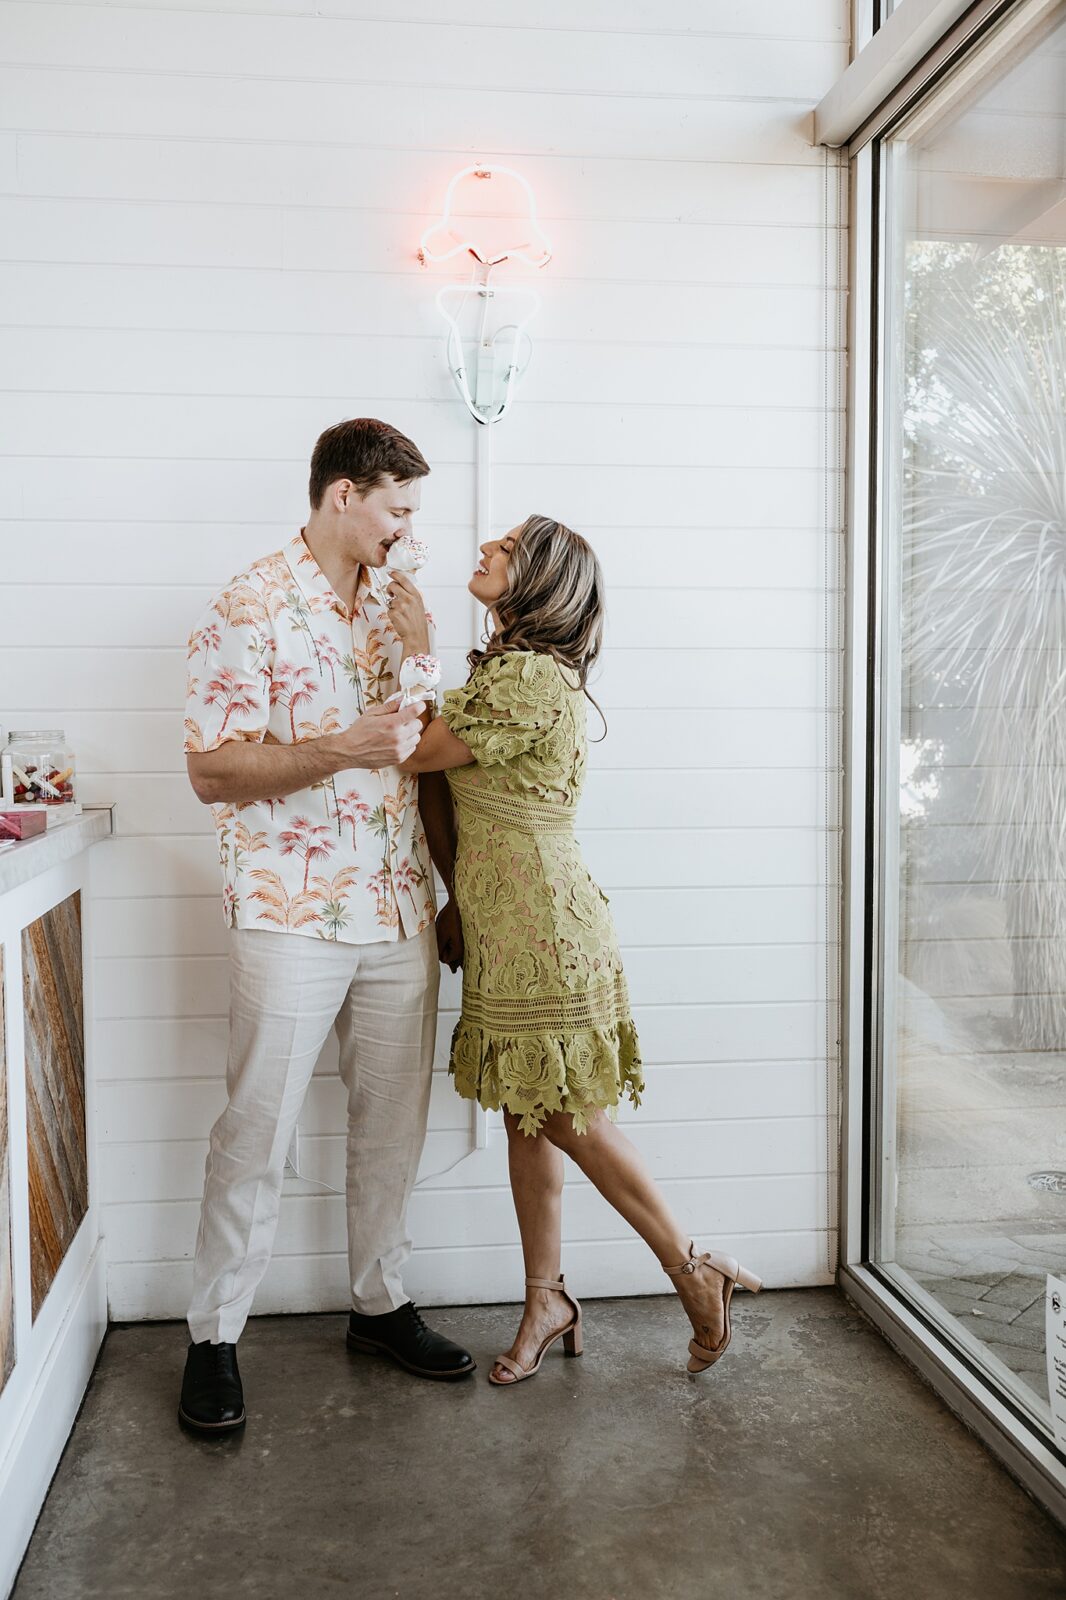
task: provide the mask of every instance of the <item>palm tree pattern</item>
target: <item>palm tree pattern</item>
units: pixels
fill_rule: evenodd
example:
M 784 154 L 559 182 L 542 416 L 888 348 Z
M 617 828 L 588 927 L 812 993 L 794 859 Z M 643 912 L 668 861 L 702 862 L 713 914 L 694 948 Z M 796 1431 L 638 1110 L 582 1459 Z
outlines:
M 382 703 L 397 690 L 403 645 L 387 621 L 382 583 L 375 572 L 366 573 L 352 614 L 344 607 L 299 534 L 283 549 L 256 562 L 215 596 L 189 636 L 184 751 L 203 753 L 237 740 L 292 745 L 342 731 L 368 706 Z M 212 807 L 223 879 L 223 911 L 230 927 L 271 927 L 339 942 L 364 943 L 395 937 L 401 924 L 408 937 L 422 932 L 435 918 L 435 900 L 425 835 L 417 809 L 415 779 L 394 769 L 351 769 L 289 796 Z

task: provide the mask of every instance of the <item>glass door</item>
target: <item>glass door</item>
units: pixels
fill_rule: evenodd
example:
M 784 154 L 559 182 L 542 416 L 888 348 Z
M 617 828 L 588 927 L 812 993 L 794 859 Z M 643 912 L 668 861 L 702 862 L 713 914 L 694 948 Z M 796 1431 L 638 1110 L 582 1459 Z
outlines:
M 877 149 L 881 230 L 880 475 L 875 833 L 878 968 L 874 984 L 874 1103 L 869 1256 L 1040 1429 L 1050 1431 L 1044 1348 L 1045 1274 L 1066 1274 L 1066 6 L 1004 59 L 984 46 L 995 67 L 938 89 Z

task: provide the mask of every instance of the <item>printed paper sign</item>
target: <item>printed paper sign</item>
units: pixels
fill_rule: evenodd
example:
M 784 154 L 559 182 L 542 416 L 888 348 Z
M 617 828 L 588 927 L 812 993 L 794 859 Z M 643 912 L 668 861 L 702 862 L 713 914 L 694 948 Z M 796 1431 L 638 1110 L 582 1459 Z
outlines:
M 1046 1351 L 1049 1395 L 1055 1438 L 1060 1449 L 1066 1450 L 1066 1280 L 1048 1275 L 1046 1294 Z

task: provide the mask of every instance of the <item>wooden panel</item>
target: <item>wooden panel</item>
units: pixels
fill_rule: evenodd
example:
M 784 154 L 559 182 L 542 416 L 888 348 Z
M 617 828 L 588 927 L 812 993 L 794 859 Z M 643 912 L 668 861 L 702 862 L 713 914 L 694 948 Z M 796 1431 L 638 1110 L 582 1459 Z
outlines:
M 0 68 L 0 117 L 3 127 L 57 133 L 91 129 L 105 134 L 188 138 L 190 108 L 194 106 L 201 138 L 327 144 L 355 147 L 441 148 L 480 152 L 486 129 L 501 130 L 496 142 L 499 155 L 549 153 L 559 145 L 559 125 L 565 126 L 568 151 L 588 157 L 644 157 L 653 149 L 666 161 L 714 150 L 721 161 L 822 165 L 823 155 L 811 142 L 807 115 L 836 75 L 828 58 L 821 71 L 809 76 L 810 90 L 805 100 L 724 100 L 671 93 L 647 97 L 559 92 L 521 93 L 480 84 L 476 94 L 457 94 L 451 85 L 401 87 L 368 82 L 352 93 L 326 93 L 314 82 L 289 82 L 282 97 L 272 79 L 95 70 L 48 71 L 32 66 Z
M 448 398 L 439 360 L 440 338 L 432 333 L 386 339 L 379 335 L 303 334 L 298 368 L 285 367 L 292 340 L 280 332 L 218 329 L 210 333 L 41 327 L 3 330 L 4 368 L 11 388 L 27 392 L 145 393 L 269 397 L 282 392 L 290 398 L 332 399 L 338 412 L 354 409 L 337 371 L 357 373 L 361 393 L 374 396 L 375 408 L 397 401 L 417 403 Z M 714 407 L 719 415 L 733 405 L 743 408 L 801 407 L 819 411 L 824 405 L 824 354 L 815 350 L 719 345 L 711 353 L 704 347 L 633 345 L 618 339 L 580 345 L 560 343 L 547 327 L 541 336 L 551 358 L 531 367 L 522 384 L 522 409 L 558 403 L 595 405 L 608 393 L 614 405 L 644 404 L 655 397 L 674 407 L 698 404 Z M 165 581 L 170 561 L 197 561 L 197 551 L 186 552 L 184 534 L 171 550 L 149 540 L 152 523 L 144 518 L 144 535 L 122 553 L 122 571 L 137 582 L 139 566 L 153 580 Z M 198 576 L 213 583 L 228 559 L 214 534 L 199 558 Z M 244 544 L 230 571 L 261 554 L 270 525 L 265 521 L 244 532 Z M 92 572 L 83 532 L 62 523 L 54 536 L 67 540 L 73 557 Z M 427 520 L 420 517 L 420 532 L 427 537 Z M 435 545 L 433 578 L 439 580 Z M 714 387 L 709 390 L 708 375 L 712 364 Z M 65 567 L 73 580 L 84 574 Z
M 648 772 L 627 771 L 623 780 L 601 769 L 592 773 L 581 803 L 591 819 L 588 832 L 607 825 L 628 829 L 684 827 L 696 815 L 710 828 L 818 827 L 824 805 L 824 776 L 813 769 L 794 771 L 785 786 L 774 769 L 697 770 L 681 768 Z M 159 836 L 206 831 L 210 821 L 183 774 L 89 774 L 79 769 L 79 791 L 85 804 L 120 802 L 122 834 Z M 611 824 L 601 821 L 610 815 L 613 806 L 616 820 Z
M 393 213 L 431 212 L 455 170 L 454 152 L 381 148 L 360 168 L 358 190 L 339 195 L 333 155 L 327 146 L 101 137 L 84 141 L 64 135 L 20 133 L 17 164 L 11 163 L 5 187 L 26 195 L 258 206 L 319 207 Z M 523 158 L 522 171 L 536 191 L 550 197 L 551 215 L 541 213 L 546 227 L 563 218 L 612 220 L 637 216 L 659 221 L 810 226 L 819 213 L 824 179 L 820 169 L 707 161 L 701 163 L 652 159 L 584 162 L 561 151 Z M 198 364 L 195 393 L 207 393 L 218 383 L 211 359 Z M 478 156 L 490 162 L 497 153 L 485 147 Z M 112 388 L 113 372 L 100 373 Z M 336 381 L 336 350 L 330 372 Z
M 712 467 L 804 469 L 819 451 L 823 425 L 821 412 L 762 404 L 752 407 L 689 403 L 682 407 L 647 404 L 530 403 L 525 400 L 494 449 L 499 466 L 598 464 L 604 466 L 686 467 L 695 462 Z M 245 397 L 238 409 L 227 396 L 202 397 L 193 408 L 183 395 L 22 393 L 0 394 L 0 434 L 10 455 L 46 456 L 50 439 L 60 432 L 76 440 L 78 456 L 264 461 L 292 459 L 294 441 L 314 438 L 323 421 L 338 410 L 337 400 Z M 406 425 L 436 470 L 443 464 L 473 465 L 474 444 L 465 412 L 428 401 L 405 401 Z M 342 402 L 350 414 L 373 414 L 381 399 L 363 389 Z M 8 229 L 0 201 L 0 240 Z M 217 588 L 217 563 L 208 589 Z M 434 572 L 433 596 L 442 578 Z
M 826 1177 L 826 1134 L 823 1116 L 743 1119 L 691 1124 L 643 1122 L 639 1111 L 620 1120 L 659 1182 L 699 1181 L 714 1172 L 717 1182 L 742 1182 L 805 1174 Z M 202 1191 L 208 1132 L 205 1127 L 199 1138 L 109 1142 L 100 1190 L 104 1204 L 198 1199 Z M 490 1130 L 489 1149 L 469 1153 L 468 1130 L 436 1130 L 429 1133 L 419 1172 L 419 1188 L 467 1191 L 508 1187 L 506 1140 L 502 1128 Z M 313 1182 L 344 1192 L 346 1138 L 339 1133 L 301 1137 L 301 1169 Z M 610 1225 L 624 1235 L 627 1227 L 618 1220 Z M 477 1245 L 476 1236 L 454 1243 Z M 829 1130 L 835 1147 L 835 1122 Z
M 76 893 L 23 930 L 22 940 L 25 1035 L 32 1305 L 35 1319 L 88 1207 L 85 1108 L 83 1000 L 80 892 Z
M 676 1215 L 713 1217 L 717 1234 L 771 1230 L 785 1214 L 796 1229 L 817 1229 L 824 1209 L 824 1174 L 804 1173 L 783 1176 L 664 1181 L 665 1194 Z M 508 1185 L 484 1189 L 415 1189 L 409 1215 L 410 1228 L 420 1250 L 445 1250 L 477 1240 L 492 1249 L 514 1245 L 518 1236 L 513 1203 Z M 118 1203 L 107 1206 L 105 1226 L 110 1267 L 120 1263 L 191 1259 L 195 1247 L 200 1206 L 195 1198 L 177 1201 Z M 282 1207 L 273 1253 L 275 1258 L 341 1252 L 345 1250 L 345 1211 L 342 1196 L 293 1193 Z M 564 1208 L 568 1242 L 630 1241 L 628 1227 L 587 1182 L 573 1181 L 566 1185 Z
M 725 829 L 648 831 L 641 829 L 581 830 L 579 837 L 590 872 L 609 896 L 619 889 L 643 888 L 658 891 L 675 887 L 796 887 L 817 885 L 824 872 L 816 829 Z M 147 893 L 155 897 L 186 894 L 210 895 L 218 880 L 218 846 L 205 829 L 201 835 L 117 838 L 109 844 L 106 879 L 101 872 L 100 895 L 107 898 L 134 896 Z M 723 942 L 719 937 L 701 942 Z
M 421 90 L 495 87 L 529 92 L 623 96 L 637 98 L 735 96 L 738 81 L 757 80 L 767 98 L 818 99 L 846 63 L 844 44 L 796 37 L 776 48 L 756 37 L 691 34 L 681 50 L 670 33 L 643 35 L 639 49 L 605 51 L 602 32 L 577 27 L 569 30 L 564 50 L 536 16 L 511 19 L 507 28 L 331 17 L 243 16 L 224 11 L 172 13 L 131 8 L 44 6 L 15 3 L 4 5 L 7 62 L 33 66 L 42 61 L 105 72 L 120 61 L 125 72 L 157 74 L 162 61 L 170 74 L 200 74 L 209 61 L 211 76 L 280 78 L 307 91 L 312 84 L 348 79 L 355 93 L 340 96 L 357 107 L 364 97 L 368 65 L 401 56 L 400 82 L 389 86 L 397 100 L 414 84 Z M 274 127 L 284 126 L 289 97 L 286 92 L 275 104 Z M 307 105 L 319 105 L 328 95 L 307 95 Z M 240 126 L 231 121 L 229 132 L 239 136 Z
M 738 34 L 750 38 L 848 42 L 847 9 L 835 0 L 760 0 L 756 7 L 747 0 L 672 0 L 668 24 L 673 35 L 694 34 L 703 37 Z M 536 10 L 538 24 L 545 29 L 591 33 L 661 34 L 664 25 L 661 0 L 588 0 L 579 8 L 570 0 L 542 0 Z M 364 0 L 311 0 L 226 0 L 225 12 L 365 20 L 382 9 Z M 439 27 L 448 24 L 492 26 L 504 19 L 486 11 L 482 0 L 404 0 L 389 9 L 394 23 L 429 22 Z M 139 9 L 178 12 L 204 10 L 203 0 L 139 0 Z M 94 7 L 100 0 L 67 0 L 71 4 Z
M 406 1286 L 421 1306 L 455 1305 L 458 1292 L 466 1303 L 487 1305 L 513 1301 L 523 1271 L 520 1247 L 516 1245 L 488 1250 L 467 1246 L 427 1251 L 415 1250 L 406 1272 Z M 275 1256 L 255 1298 L 257 1315 L 341 1311 L 349 1302 L 346 1254 Z M 662 1293 L 662 1270 L 643 1242 L 632 1235 L 625 1241 L 564 1243 L 563 1266 L 571 1282 L 581 1285 L 582 1298 Z M 717 1245 L 738 1255 L 765 1279 L 779 1288 L 833 1283 L 825 1264 L 825 1229 L 715 1235 Z M 192 1264 L 169 1261 L 114 1263 L 109 1273 L 109 1299 L 125 1319 L 184 1317 L 192 1289 Z
M 699 769 L 824 769 L 825 719 L 816 712 L 763 709 L 734 711 L 664 710 L 615 711 L 610 708 L 610 738 L 590 745 L 590 765 L 595 770 L 630 771 L 637 760 L 649 767 Z M 109 711 L 66 708 L 63 725 L 79 756 L 80 773 L 171 773 L 188 782 L 181 752 L 182 730 L 180 710 L 144 712 L 114 707 Z M 49 726 L 49 713 L 38 705 L 19 714 L 26 727 Z M 583 825 L 594 821 L 587 807 L 582 813 Z M 598 724 L 594 712 L 589 722 L 594 739 Z M 114 798 L 122 800 L 116 783 Z
M 678 944 L 670 946 L 622 949 L 629 986 L 635 1005 L 683 1003 L 690 995 L 699 994 L 703 1003 L 766 1003 L 816 1000 L 824 984 L 824 954 L 820 945 L 813 943 L 747 946 Z M 226 1013 L 229 993 L 228 963 L 215 955 L 190 955 L 184 958 L 140 956 L 123 959 L 97 959 L 95 978 L 96 1015 L 100 1020 L 217 1015 Z M 460 1005 L 461 974 L 442 971 L 441 1007 L 448 1010 Z
M 292 523 L 218 524 L 205 519 L 184 523 L 140 522 L 109 525 L 108 550 L 125 584 L 192 584 L 213 593 L 220 583 L 272 548 L 279 549 L 294 535 Z M 752 529 L 744 540 L 737 540 L 734 529 L 715 525 L 716 507 L 708 507 L 706 526 L 685 528 L 720 588 L 761 588 L 772 573 L 774 589 L 816 589 L 824 583 L 827 552 L 830 558 L 830 581 L 838 587 L 842 579 L 835 562 L 835 545 L 826 551 L 824 533 L 812 528 Z M 52 559 L 68 585 L 100 582 L 95 523 L 47 520 L 12 524 L 4 560 L 4 579 L 11 583 L 37 583 L 40 575 L 40 541 L 46 541 Z M 610 599 L 615 590 L 631 584 L 638 569 L 643 590 L 678 588 L 677 569 L 672 561 L 647 562 L 647 530 L 586 525 L 582 531 L 592 539 L 604 569 Z M 432 606 L 439 586 L 465 586 L 471 574 L 474 534 L 468 526 L 451 526 L 419 518 L 419 534 L 430 544 L 431 560 L 424 584 Z M 31 683 L 54 657 L 43 651 L 31 658 Z M 70 671 L 62 646 L 54 647 L 65 681 Z M 3 682 L 21 663 L 13 655 L 3 663 Z M 115 648 L 128 648 L 125 638 Z M 11 344 L 3 339 L 5 356 Z
M 0 292 L 15 308 L 4 331 L 0 515 L 10 518 L 0 619 L 0 679 L 25 726 L 62 716 L 92 798 L 118 800 L 120 835 L 94 863 L 98 1054 L 108 1158 L 100 1192 L 122 1202 L 109 1285 L 115 1315 L 182 1314 L 201 1186 L 206 1135 L 224 1089 L 227 942 L 209 817 L 190 791 L 180 749 L 184 643 L 197 610 L 228 576 L 287 539 L 306 515 L 306 458 L 319 428 L 358 411 L 386 417 L 417 439 L 433 463 L 417 528 L 431 545 L 430 593 L 448 685 L 461 681 L 472 629 L 473 430 L 450 386 L 434 292 L 451 272 L 419 269 L 413 250 L 452 173 L 470 157 L 518 166 L 533 184 L 555 253 L 535 330 L 536 353 L 511 420 L 495 437 L 495 527 L 542 508 L 587 533 L 602 556 L 609 593 L 609 645 L 595 687 L 611 732 L 594 748 L 580 822 L 590 865 L 612 897 L 652 1082 L 632 1127 L 693 1231 L 731 1249 L 748 1233 L 774 1281 L 825 1281 L 826 1031 L 826 828 L 834 826 L 837 714 L 827 622 L 842 575 L 826 519 L 825 411 L 840 405 L 837 314 L 836 245 L 822 152 L 810 144 L 810 110 L 845 58 L 847 15 L 841 0 L 677 0 L 664 29 L 660 0 L 548 0 L 535 11 L 504 0 L 489 13 L 469 0 L 169 0 L 41 6 L 0 1 L 11 42 L 0 76 L 0 210 L 17 224 L 0 253 Z M 502 1141 L 466 1162 L 467 1110 L 439 1076 L 414 1221 L 420 1246 L 408 1287 L 446 1298 L 496 1296 L 517 1260 Z M 298 1200 L 288 1184 L 278 1250 L 256 1308 L 308 1309 L 343 1289 L 341 1201 Z M 661 1291 L 659 1267 L 586 1193 L 568 1206 L 567 1221 L 590 1293 Z M 309 1162 L 327 1178 L 341 1169 L 344 1113 L 333 1042 L 325 1051 L 301 1121 Z M 51 482 L 39 464 L 57 430 L 75 441 L 76 475 Z M 444 1067 L 458 990 L 445 979 L 436 1064 Z M 337 74 L 362 80 L 353 95 L 322 89 Z M 400 63 L 387 83 L 372 64 Z
M 336 342 L 340 361 L 343 340 L 352 336 L 381 337 L 384 328 L 398 341 L 421 335 L 441 346 L 440 321 L 423 279 L 396 274 L 352 277 L 341 273 L 118 265 L 93 263 L 0 263 L 0 292 L 20 305 L 25 325 L 53 326 L 61 315 L 64 327 L 275 333 L 325 335 Z M 553 281 L 550 326 L 539 335 L 544 344 L 572 346 L 574 341 L 616 342 L 626 354 L 634 347 L 619 336 L 628 327 L 654 329 L 655 345 L 694 347 L 717 343 L 778 349 L 818 349 L 824 340 L 825 292 L 814 286 L 723 284 L 711 295 L 705 285 L 673 285 L 667 297 L 656 283 L 600 284 L 592 294 L 586 282 Z M 276 522 L 280 510 L 268 494 L 257 517 Z M 679 352 L 670 348 L 661 360 L 671 372 Z M 190 515 L 201 516 L 211 500 L 201 500 Z M 235 520 L 249 520 L 247 509 L 236 511 Z M 122 521 L 119 500 L 112 509 L 114 519 Z M 71 517 L 92 515 L 74 505 Z M 131 506 L 127 520 L 137 520 Z
M 615 647 L 676 649 L 678 639 L 711 637 L 719 648 L 742 649 L 754 647 L 810 651 L 823 645 L 822 597 L 812 592 L 770 588 L 737 589 L 687 588 L 679 586 L 650 590 L 619 587 L 612 591 L 607 624 L 609 664 Z M 54 583 L 49 586 L 49 624 L 67 648 L 110 649 L 119 638 L 126 648 L 181 647 L 213 595 L 210 587 L 115 585 L 78 586 Z M 457 652 L 469 643 L 471 602 L 465 588 L 435 589 L 430 600 L 441 648 Z M 39 645 L 41 625 L 20 586 L 9 586 L 0 598 L 0 634 L 8 648 Z M 172 704 L 179 727 L 184 688 L 180 669 L 172 678 L 182 693 Z M 779 761 L 757 760 L 751 765 L 781 765 Z M 92 606 L 86 604 L 86 589 L 92 593 Z M 703 707 L 712 705 L 709 689 Z M 707 764 L 734 765 L 735 760 Z M 735 739 L 726 744 L 735 751 Z
M 49 489 L 43 482 L 37 457 L 5 457 L 0 474 L 0 512 L 4 517 L 120 521 L 142 498 L 151 504 L 153 493 L 165 492 L 176 521 L 192 521 L 212 504 L 217 520 L 230 521 L 287 518 L 295 529 L 306 517 L 306 465 L 302 457 L 284 461 L 202 460 L 86 457 L 78 462 L 78 487 L 61 480 Z M 779 468 L 768 462 L 759 473 L 749 467 L 692 465 L 684 468 L 643 465 L 556 465 L 551 471 L 553 514 L 586 532 L 604 524 L 653 527 L 662 521 L 664 504 L 672 495 L 677 505 L 698 507 L 696 526 L 705 526 L 704 505 L 713 505 L 719 526 L 732 521 L 736 530 L 817 526 L 823 509 L 824 485 L 822 471 Z M 504 464 L 496 466 L 495 524 L 504 530 L 525 518 L 544 494 L 544 468 Z M 438 465 L 426 487 L 426 511 L 429 518 L 458 524 L 469 504 L 471 468 L 463 464 Z M 337 404 L 324 405 L 306 439 L 337 420 Z M 413 432 L 406 407 L 398 403 L 389 409 L 394 425 Z M 131 607 L 126 616 L 136 626 L 140 613 Z M 589 296 L 591 305 L 602 301 L 601 290 Z M 182 613 L 182 632 L 187 635 L 188 622 Z
M 15 1331 L 12 1260 L 10 1170 L 10 1133 L 7 1096 L 6 1028 L 4 1006 L 4 948 L 0 944 L 0 1392 L 6 1383 L 15 1364 Z
M 823 1053 L 825 1037 L 824 1007 L 814 1002 L 636 1007 L 635 1016 L 646 1066 L 725 1063 L 741 1074 L 748 1063 L 811 1059 Z M 227 1024 L 224 1013 L 194 1017 L 175 1017 L 100 1019 L 97 1030 L 100 1057 L 109 1078 L 149 1079 L 181 1076 L 190 1058 L 200 1063 L 200 1071 L 223 1078 L 225 1068 Z M 454 1008 L 439 1013 L 435 1063 L 442 1071 L 447 1064 L 449 1039 L 458 1016 Z M 336 1041 L 332 1035 L 321 1060 L 328 1071 L 336 1068 Z M 154 1137 L 154 1129 L 147 1128 L 145 1137 Z
M 703 943 L 719 942 L 739 947 L 775 943 L 810 944 L 817 917 L 820 895 L 817 887 L 767 888 L 746 886 L 742 888 L 621 890 L 612 895 L 612 913 L 623 947 L 639 943 L 645 947 L 676 944 L 680 928 L 698 929 Z M 225 955 L 229 949 L 218 888 L 213 884 L 203 896 L 188 894 L 164 901 L 152 896 L 99 898 L 95 906 L 95 954 L 99 961 L 117 957 L 186 956 Z M 129 1062 L 139 1076 L 152 1076 L 157 1071 L 150 1056 Z
M 340 272 L 413 274 L 412 217 L 379 213 L 369 229 L 364 214 L 305 208 L 287 226 L 285 213 L 264 207 L 198 206 L 175 202 L 130 206 L 126 201 L 50 199 L 16 196 L 0 198 L 0 258 L 18 261 L 98 261 L 120 266 L 263 268 L 316 271 L 325 258 Z M 754 283 L 814 285 L 819 282 L 822 234 L 814 228 L 745 227 L 735 224 L 684 224 L 674 221 L 552 221 L 551 242 L 567 265 L 567 279 L 624 281 L 630 276 L 657 276 L 661 282 L 690 283 L 706 274 L 716 283 L 736 282 L 742 273 Z M 693 260 L 713 262 L 713 268 L 693 269 Z

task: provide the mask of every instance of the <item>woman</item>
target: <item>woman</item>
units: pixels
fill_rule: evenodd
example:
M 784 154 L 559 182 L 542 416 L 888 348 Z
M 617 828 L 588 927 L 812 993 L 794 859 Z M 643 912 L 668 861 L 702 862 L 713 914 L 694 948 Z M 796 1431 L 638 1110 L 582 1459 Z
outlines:
M 512 1187 L 527 1274 L 525 1308 L 515 1341 L 489 1375 L 500 1386 L 534 1376 L 548 1347 L 562 1337 L 567 1354 L 582 1353 L 581 1311 L 559 1272 L 564 1151 L 651 1248 L 672 1280 L 693 1326 L 688 1370 L 700 1372 L 719 1359 L 730 1339 L 729 1302 L 737 1283 L 756 1291 L 761 1282 L 726 1254 L 694 1252 L 635 1148 L 607 1114 L 625 1094 L 637 1105 L 643 1083 L 638 1043 L 607 900 L 587 872 L 572 833 L 586 765 L 585 701 L 587 676 L 601 649 L 604 612 L 602 573 L 587 541 L 549 518 L 534 515 L 505 537 L 486 543 L 468 589 L 489 611 L 493 629 L 484 649 L 471 651 L 469 682 L 445 695 L 442 716 L 430 722 L 406 771 L 447 771 L 459 822 L 454 891 L 462 919 L 465 949 L 462 1013 L 453 1036 L 450 1068 L 459 1094 L 504 1112 Z

